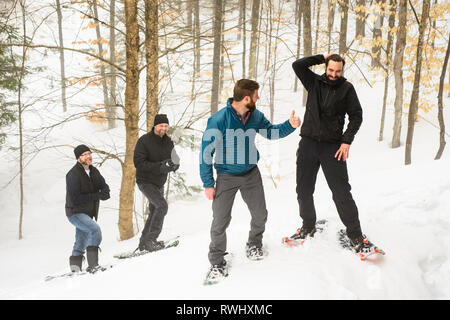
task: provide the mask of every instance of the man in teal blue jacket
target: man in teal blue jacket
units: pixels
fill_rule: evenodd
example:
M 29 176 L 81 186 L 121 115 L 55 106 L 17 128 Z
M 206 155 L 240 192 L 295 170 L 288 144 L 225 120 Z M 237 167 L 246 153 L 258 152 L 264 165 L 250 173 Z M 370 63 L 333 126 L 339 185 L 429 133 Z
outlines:
M 211 280 L 228 275 L 224 258 L 226 247 L 226 230 L 231 220 L 231 211 L 235 196 L 239 190 L 251 213 L 251 227 L 246 249 L 248 258 L 254 260 L 260 260 L 264 257 L 262 247 L 262 238 L 267 218 L 267 212 L 261 176 L 257 164 L 260 157 L 255 145 L 256 134 L 260 134 L 268 139 L 284 138 L 300 126 L 300 121 L 293 110 L 289 120 L 277 125 L 272 125 L 265 117 L 263 113 L 256 109 L 256 102 L 259 98 L 258 94 L 259 84 L 253 80 L 241 79 L 235 84 L 233 98 L 229 98 L 226 106 L 208 119 L 207 127 L 203 135 L 200 157 L 200 174 L 207 199 L 212 200 L 213 218 L 211 229 L 211 240 L 208 257 L 212 266 L 208 276 Z M 213 161 L 217 174 L 216 182 L 213 174 Z

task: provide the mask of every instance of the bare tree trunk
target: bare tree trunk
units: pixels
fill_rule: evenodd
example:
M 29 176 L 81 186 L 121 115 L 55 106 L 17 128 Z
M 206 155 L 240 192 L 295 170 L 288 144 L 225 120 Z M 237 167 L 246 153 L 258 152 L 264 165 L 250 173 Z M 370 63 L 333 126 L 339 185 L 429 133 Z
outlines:
M 93 15 L 96 21 L 96 29 L 97 43 L 99 54 L 99 56 L 103 57 L 102 39 L 100 29 L 100 24 L 98 21 L 98 15 L 97 0 L 92 0 L 92 3 Z M 100 72 L 102 80 L 102 84 L 103 94 L 104 100 L 105 110 L 109 115 L 111 112 L 107 110 L 110 108 L 111 104 L 109 103 L 108 90 L 108 85 L 107 87 L 105 68 L 104 64 L 101 61 L 100 68 Z M 107 121 L 110 121 L 109 117 Z
M 381 50 L 382 44 L 381 46 L 382 36 L 382 29 L 384 18 L 384 5 L 387 0 L 375 0 L 376 14 L 376 18 L 373 31 L 372 42 L 373 43 L 372 48 L 372 61 L 371 65 L 373 69 L 381 66 L 380 62 L 381 56 Z
M 242 55 L 242 78 L 244 79 L 246 76 L 246 36 L 247 38 L 246 31 L 246 7 L 247 5 L 246 0 L 241 0 L 242 12 L 242 40 L 243 38 L 242 44 L 243 48 Z
M 159 30 L 158 25 L 158 0 L 145 0 L 145 21 L 146 27 L 145 31 L 146 65 L 147 65 L 146 72 L 146 94 L 147 106 L 146 110 L 147 132 L 150 132 L 153 126 L 154 118 L 159 109 L 158 95 L 159 81 L 159 67 L 158 54 L 159 50 L 158 37 Z
M 320 23 L 320 16 L 322 0 L 318 0 L 316 16 L 316 22 L 315 33 L 314 50 L 314 54 L 317 54 L 318 42 L 318 38 Z
M 21 8 L 22 16 L 23 40 L 22 55 L 21 60 L 20 73 L 18 76 L 19 80 L 18 91 L 18 114 L 19 136 L 19 198 L 19 234 L 18 238 L 20 241 L 23 237 L 23 225 L 24 203 L 24 190 L 23 186 L 24 182 L 24 167 L 23 163 L 24 161 L 23 138 L 23 119 L 22 96 L 22 83 L 24 75 L 25 69 L 25 62 L 27 51 L 26 40 L 27 42 L 26 25 L 26 19 L 25 0 L 20 0 L 19 4 Z
M 446 144 L 445 137 L 445 125 L 443 111 L 443 96 L 445 77 L 446 72 L 450 53 L 450 38 L 449 36 L 448 44 L 444 61 L 440 78 L 438 97 L 438 117 L 440 128 L 440 144 L 439 149 L 435 157 L 435 161 L 436 160 L 440 159 L 444 150 Z
M 444 150 L 446 144 L 445 137 L 445 125 L 443 111 L 443 96 L 445 77 L 446 72 L 450 53 L 450 38 L 449 36 L 448 44 L 444 61 L 440 78 L 438 97 L 438 117 L 440 128 L 440 144 L 439 149 L 435 157 L 435 161 L 436 160 L 440 159 Z
M 300 9 L 301 5 L 300 7 L 300 1 L 302 0 L 295 0 L 295 4 L 294 17 L 296 23 L 298 23 L 300 21 L 301 17 Z
M 386 73 L 385 77 L 384 90 L 382 113 L 380 124 L 380 128 L 378 141 L 382 141 L 383 139 L 384 126 L 385 122 L 386 106 L 387 98 L 388 94 L 389 78 L 392 55 L 393 39 L 393 32 L 392 30 L 395 25 L 396 4 L 396 0 L 390 0 L 389 9 L 389 22 L 388 41 L 386 51 L 386 61 L 385 63 L 386 67 L 384 68 Z
M 298 21 L 296 21 L 297 25 L 297 47 L 296 58 L 299 59 L 300 57 L 301 40 L 302 26 L 302 16 L 300 6 L 301 0 L 297 0 L 296 5 L 298 7 L 297 10 L 298 14 L 297 17 Z M 295 78 L 294 83 L 294 92 L 297 92 L 298 86 L 298 78 L 294 73 Z
M 187 22 L 186 28 L 190 33 L 193 29 L 193 17 L 192 19 L 193 13 L 193 5 L 192 0 L 187 0 L 186 2 L 186 6 Z
M 59 52 L 60 56 L 60 60 L 61 82 L 61 96 L 63 108 L 63 112 L 67 111 L 66 91 L 65 74 L 65 65 L 64 50 L 62 49 L 64 46 L 63 40 L 62 21 L 62 12 L 60 2 L 60 0 L 56 0 L 57 13 L 58 21 L 59 47 L 60 46 Z
M 219 89 L 220 73 L 221 33 L 222 35 L 222 19 L 223 11 L 222 13 L 223 4 L 222 0 L 218 0 L 215 2 L 214 25 L 214 42 L 213 65 L 212 85 L 211 96 L 211 104 L 210 108 L 211 112 L 211 115 L 215 114 L 218 110 Z
M 275 83 L 276 77 L 277 63 L 277 47 L 275 44 L 274 49 L 272 67 L 270 81 L 270 100 L 269 104 L 270 112 L 270 122 L 274 123 L 274 112 L 275 90 Z M 283 11 L 283 3 L 279 1 L 279 6 L 276 19 L 277 20 L 276 31 L 276 37 L 278 38 L 279 35 L 281 15 Z
M 260 12 L 258 22 L 257 33 L 256 50 L 255 67 L 254 72 L 255 76 L 254 79 L 256 82 L 258 74 L 259 59 L 260 47 L 259 42 L 260 44 L 261 30 L 262 18 L 260 17 L 263 17 L 263 7 L 264 6 L 260 5 Z M 271 1 L 273 0 L 269 0 Z
M 117 104 L 116 83 L 116 69 L 112 66 L 116 63 L 115 56 L 115 10 L 115 0 L 110 0 L 110 39 L 109 44 L 110 58 L 111 64 L 109 65 L 110 81 L 110 94 L 109 101 L 110 105 L 107 109 L 107 114 L 109 129 L 116 128 L 116 110 L 118 103 Z
M 194 0 L 194 26 L 195 44 L 195 48 L 194 52 L 196 61 L 195 66 L 195 73 L 197 78 L 200 72 L 200 61 L 201 57 L 200 48 L 200 17 L 200 8 L 199 1 L 201 0 Z
M 273 21 L 272 16 L 273 8 L 273 4 L 272 0 L 268 0 L 268 7 L 266 19 L 266 28 L 265 33 L 266 37 L 266 41 L 269 44 L 265 46 L 265 61 L 264 66 L 265 64 L 264 70 L 267 71 L 269 70 L 270 66 L 272 50 L 272 39 Z
M 303 42 L 304 56 L 312 56 L 312 47 L 311 24 L 311 0 L 301 0 L 302 9 L 301 10 L 303 18 Z M 302 103 L 305 107 L 308 93 L 304 87 L 303 90 L 302 99 Z
M 192 32 L 194 36 L 193 43 L 193 51 L 194 55 L 193 60 L 193 71 L 191 91 L 191 102 L 192 100 L 195 106 L 195 95 L 196 97 L 195 90 L 196 80 L 199 75 L 200 71 L 200 32 L 199 9 L 200 11 L 199 4 L 199 0 L 194 0 L 193 9 L 194 21 L 193 28 Z
M 399 16 L 395 54 L 394 61 L 394 71 L 396 95 L 394 105 L 395 113 L 394 120 L 392 144 L 392 148 L 396 148 L 400 146 L 400 141 L 402 122 L 403 100 L 403 58 L 404 52 L 406 45 L 406 32 L 407 10 L 407 0 L 399 0 Z
M 125 0 L 125 15 L 126 37 L 126 77 L 125 100 L 125 115 L 126 145 L 125 160 L 122 167 L 122 181 L 120 191 L 119 218 L 119 224 L 120 239 L 125 240 L 134 236 L 133 225 L 133 205 L 134 199 L 135 177 L 136 172 L 133 162 L 134 149 L 138 139 L 139 129 L 138 123 L 139 117 L 138 105 L 139 91 L 139 29 L 137 17 L 137 2 L 133 0 Z
M 356 38 L 365 36 L 365 21 L 366 7 L 366 3 L 365 5 L 366 0 L 356 0 L 356 9 L 355 7 L 356 15 L 355 38 Z
M 345 55 L 347 51 L 347 32 L 348 18 L 348 14 L 349 0 L 340 0 L 339 5 L 340 3 L 341 15 L 340 33 L 339 46 L 339 54 L 341 55 Z
M 328 24 L 327 28 L 328 34 L 328 53 L 332 52 L 331 51 L 331 46 L 332 32 L 334 24 L 335 8 L 336 5 L 335 4 L 334 0 L 328 0 Z
M 224 55 L 223 55 L 225 43 L 224 37 L 226 36 L 222 32 L 221 37 L 221 41 L 220 60 L 220 69 L 219 88 L 219 98 L 221 94 L 223 89 L 224 75 Z M 222 16 L 222 22 L 221 30 L 225 30 L 225 19 L 223 14 Z M 226 9 L 226 0 L 222 0 L 223 2 L 222 12 L 224 13 Z
M 429 16 L 430 4 L 430 0 L 423 0 L 422 17 L 419 26 L 419 37 L 417 46 L 416 63 L 416 68 L 413 87 L 409 109 L 408 120 L 408 129 L 406 141 L 405 156 L 405 165 L 411 164 L 411 159 L 412 143 L 414 131 L 415 119 L 418 109 L 419 96 L 420 86 L 420 82 L 422 63 L 423 42 L 424 34 L 425 30 L 427 26 L 427 21 Z
M 260 9 L 260 0 L 253 0 L 252 8 L 252 12 L 251 25 L 252 26 L 251 33 L 251 39 L 249 57 L 249 68 L 248 75 L 249 79 L 256 79 L 256 56 L 258 44 L 258 28 Z

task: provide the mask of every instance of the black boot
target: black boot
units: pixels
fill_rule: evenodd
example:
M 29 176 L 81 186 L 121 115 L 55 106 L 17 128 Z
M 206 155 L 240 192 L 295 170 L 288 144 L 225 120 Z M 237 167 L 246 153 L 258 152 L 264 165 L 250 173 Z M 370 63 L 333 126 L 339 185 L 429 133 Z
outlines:
M 297 229 L 296 233 L 289 238 L 294 240 L 301 239 L 306 239 L 307 236 L 312 237 L 313 237 L 316 231 L 316 229 L 315 227 L 309 228 L 302 226 L 301 228 Z
M 144 240 L 143 245 L 144 250 L 151 252 L 160 250 L 165 248 L 165 245 L 163 241 L 159 241 L 151 239 L 147 240 Z
M 82 261 L 84 257 L 82 255 L 80 256 L 70 256 L 69 261 L 71 272 L 80 272 L 82 269 Z
M 94 273 L 98 270 L 99 266 L 98 261 L 98 253 L 99 247 L 97 246 L 88 246 L 86 249 L 87 260 L 88 262 L 88 267 L 86 270 L 87 272 Z

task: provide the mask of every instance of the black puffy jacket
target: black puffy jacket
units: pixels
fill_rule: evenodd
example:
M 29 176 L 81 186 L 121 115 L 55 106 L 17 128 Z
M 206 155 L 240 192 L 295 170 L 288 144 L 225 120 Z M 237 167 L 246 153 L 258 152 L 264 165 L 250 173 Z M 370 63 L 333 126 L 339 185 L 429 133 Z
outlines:
M 308 69 L 314 65 L 324 64 L 325 60 L 323 55 L 310 56 L 298 60 L 293 63 L 293 69 L 307 91 L 308 95 L 303 123 L 301 128 L 300 135 L 312 138 L 318 141 L 330 142 L 337 143 L 337 142 L 351 144 L 362 123 L 362 109 L 355 90 L 352 84 L 342 77 L 333 84 L 328 81 L 325 74 L 319 75 Z M 343 133 L 346 113 L 350 119 L 346 129 Z
M 90 175 L 87 174 L 81 164 L 78 161 L 71 170 L 66 175 L 66 202 L 65 207 L 66 215 L 70 216 L 77 213 L 84 213 L 97 220 L 99 208 L 99 200 L 106 200 L 110 198 L 110 190 L 104 179 L 98 170 L 94 166 L 89 166 L 90 171 Z
M 136 144 L 133 158 L 136 171 L 136 184 L 151 183 L 157 186 L 162 187 L 165 183 L 167 179 L 167 173 L 162 173 L 160 169 L 161 167 L 161 161 L 173 158 L 172 157 L 172 152 L 175 146 L 169 136 L 165 135 L 161 137 L 157 135 L 152 130 L 139 138 Z M 174 161 L 178 161 L 178 157 L 174 151 L 173 155 Z

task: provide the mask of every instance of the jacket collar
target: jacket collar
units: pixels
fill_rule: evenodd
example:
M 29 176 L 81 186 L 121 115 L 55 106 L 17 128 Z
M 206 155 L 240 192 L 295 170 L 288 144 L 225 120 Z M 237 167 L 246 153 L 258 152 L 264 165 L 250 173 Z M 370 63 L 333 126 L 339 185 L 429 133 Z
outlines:
M 80 162 L 77 161 L 75 165 L 75 167 L 76 167 L 79 169 L 83 171 L 81 172 L 85 172 L 85 170 L 83 166 Z M 91 165 L 89 165 L 89 170 L 92 170 L 93 166 Z

